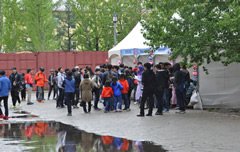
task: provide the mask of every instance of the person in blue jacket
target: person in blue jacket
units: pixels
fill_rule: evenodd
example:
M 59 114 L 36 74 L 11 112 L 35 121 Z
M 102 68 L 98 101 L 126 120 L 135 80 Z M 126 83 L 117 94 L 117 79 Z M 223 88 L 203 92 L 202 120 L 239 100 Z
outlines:
M 9 93 L 11 90 L 11 83 L 9 79 L 9 78 L 6 77 L 5 72 L 6 71 L 0 71 L 0 102 L 1 104 L 2 100 L 4 101 L 5 115 L 6 116 L 4 116 L 2 111 L 0 106 L 0 118 L 2 118 L 6 120 L 8 119 L 8 99 Z
M 114 93 L 114 108 L 115 112 L 121 112 L 122 110 L 122 95 L 121 91 L 123 88 L 123 86 L 119 83 L 117 78 L 115 77 L 113 77 L 111 85 L 112 88 Z
M 66 73 L 66 77 L 63 83 L 64 87 L 65 99 L 65 103 L 67 104 L 67 108 L 68 112 L 67 116 L 72 116 L 72 105 L 74 101 L 75 85 L 75 80 L 73 78 L 72 72 L 69 70 L 65 70 L 67 71 Z

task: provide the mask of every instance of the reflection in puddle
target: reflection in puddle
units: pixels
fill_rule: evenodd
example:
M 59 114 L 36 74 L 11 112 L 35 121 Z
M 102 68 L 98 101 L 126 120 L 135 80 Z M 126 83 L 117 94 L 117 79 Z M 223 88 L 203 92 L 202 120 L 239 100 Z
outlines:
M 3 145 L 8 148 L 8 151 L 20 151 L 15 147 L 25 147 L 25 149 L 21 149 L 21 151 L 42 152 L 56 151 L 59 152 L 114 152 L 166 152 L 161 146 L 155 145 L 151 142 L 132 141 L 126 139 L 109 136 L 101 136 L 94 134 L 88 133 L 84 131 L 79 130 L 73 126 L 67 125 L 57 122 L 27 122 L 25 123 L 20 123 L 4 124 L 0 125 L 0 145 Z M 11 146 L 15 146 L 14 148 Z

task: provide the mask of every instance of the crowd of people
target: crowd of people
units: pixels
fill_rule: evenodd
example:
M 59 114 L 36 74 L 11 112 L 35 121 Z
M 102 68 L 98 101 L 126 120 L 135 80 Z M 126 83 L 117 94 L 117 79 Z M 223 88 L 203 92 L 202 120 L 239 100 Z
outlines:
M 65 108 L 66 105 L 68 116 L 72 116 L 72 108 L 79 108 L 80 105 L 83 109 L 84 113 L 90 113 L 93 104 L 94 110 L 101 110 L 99 107 L 99 103 L 103 103 L 103 111 L 106 113 L 113 111 L 114 112 L 130 111 L 130 106 L 132 101 L 140 106 L 140 112 L 137 116 L 141 117 L 145 116 L 145 109 L 148 109 L 146 116 L 152 116 L 153 110 L 155 107 L 157 110 L 155 115 L 161 115 L 165 112 L 168 112 L 171 107 L 175 107 L 179 110 L 178 113 L 185 113 L 186 90 L 189 86 L 190 82 L 190 75 L 185 66 L 181 67 L 179 63 L 173 65 L 169 63 L 160 63 L 153 65 L 149 63 L 142 64 L 140 61 L 135 67 L 129 67 L 122 64 L 118 66 L 114 66 L 110 64 L 103 64 L 96 68 L 94 73 L 90 67 L 81 68 L 77 66 L 71 69 L 69 68 L 64 69 L 60 66 L 57 70 L 51 69 L 48 79 L 42 66 L 38 72 L 34 74 L 32 69 L 27 69 L 25 74 L 19 74 L 16 68 L 12 68 L 12 73 L 8 78 L 5 73 L 5 71 L 0 71 L 0 102 L 3 100 L 5 111 L 4 116 L 0 107 L 0 118 L 8 119 L 8 101 L 9 91 L 11 94 L 13 108 L 16 108 L 17 104 L 21 104 L 20 93 L 22 100 L 27 100 L 27 105 L 32 105 L 32 94 L 33 86 L 36 85 L 36 98 L 39 103 L 43 103 L 45 101 L 44 94 L 44 87 L 47 82 L 49 84 L 47 100 L 56 100 L 56 108 Z M 92 105 L 92 100 L 94 101 Z

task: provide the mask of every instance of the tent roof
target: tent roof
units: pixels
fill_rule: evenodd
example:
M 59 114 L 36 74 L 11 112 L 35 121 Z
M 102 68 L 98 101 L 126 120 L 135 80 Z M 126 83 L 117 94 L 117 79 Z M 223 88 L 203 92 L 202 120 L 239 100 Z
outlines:
M 143 43 L 147 41 L 146 40 L 143 36 L 142 32 L 141 31 L 143 28 L 140 22 L 139 21 L 136 25 L 128 35 L 120 42 L 114 47 L 108 51 L 108 55 L 109 57 L 114 54 L 121 56 L 120 55 L 120 50 L 127 49 L 144 49 L 151 48 L 147 45 Z

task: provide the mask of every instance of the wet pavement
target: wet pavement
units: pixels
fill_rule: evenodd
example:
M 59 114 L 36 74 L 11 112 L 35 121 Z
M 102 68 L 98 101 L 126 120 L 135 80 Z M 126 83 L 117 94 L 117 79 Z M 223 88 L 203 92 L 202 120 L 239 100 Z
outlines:
M 37 152 L 50 152 L 54 151 L 61 152 L 89 152 L 93 151 L 100 152 L 166 152 L 160 145 L 155 145 L 151 142 L 126 140 L 127 139 L 110 136 L 103 136 L 94 134 L 79 130 L 75 127 L 58 122 L 51 121 L 51 122 L 38 121 L 36 122 L 8 123 L 0 125 L 0 142 L 2 146 L 0 148 L 0 152 L 6 151 L 10 152 L 11 151 L 18 152 L 16 151 Z
M 49 136 L 49 142 L 47 139 L 48 135 L 41 137 L 34 133 L 30 141 L 23 135 L 17 140 L 11 140 L 4 138 L 0 138 L 0 152 L 4 151 L 9 152 L 9 146 L 13 147 L 17 147 L 17 149 L 10 149 L 10 151 L 39 151 L 43 152 L 48 151 L 56 151 L 56 148 L 59 130 L 51 126 L 64 126 L 63 124 L 70 125 L 64 128 L 74 128 L 73 139 L 77 134 L 76 148 L 81 147 L 86 150 L 82 150 L 79 152 L 88 152 L 89 147 L 93 147 L 90 151 L 96 151 L 96 145 L 102 145 L 102 136 L 113 136 L 113 139 L 117 137 L 121 139 L 120 142 L 124 143 L 125 139 L 130 142 L 128 142 L 129 151 L 134 151 L 139 143 L 143 145 L 145 151 L 149 152 L 154 151 L 149 148 L 146 151 L 146 147 L 160 148 L 159 151 L 164 149 L 168 151 L 179 152 L 236 152 L 240 151 L 240 117 L 234 114 L 210 112 L 206 111 L 200 111 L 188 110 L 186 114 L 181 115 L 174 113 L 177 111 L 173 110 L 161 116 L 157 116 L 140 118 L 135 116 L 139 113 L 138 106 L 131 104 L 131 112 L 113 113 L 105 113 L 102 111 L 92 111 L 91 114 L 84 114 L 83 109 L 73 109 L 72 117 L 67 117 L 67 109 L 56 109 L 56 103 L 53 99 L 44 103 L 34 102 L 34 105 L 27 106 L 25 101 L 22 103 L 22 107 L 17 110 L 10 109 L 10 114 L 11 118 L 7 121 L 0 120 L 0 125 L 7 127 L 12 124 L 18 124 L 26 127 L 30 123 L 34 125 L 38 122 L 51 122 L 47 124 L 49 129 L 51 128 L 55 131 L 54 140 Z M 99 150 L 99 152 L 107 151 L 112 152 L 114 148 L 114 140 L 111 139 L 112 144 L 108 145 L 110 149 L 104 150 L 106 149 Z M 93 133 L 91 139 L 94 139 L 94 142 L 87 137 L 89 135 L 81 135 L 87 132 Z M 84 142 L 94 146 L 89 146 L 85 147 L 81 140 L 86 139 Z M 31 146 L 32 143 L 38 143 L 36 148 Z M 134 142 L 137 141 L 151 141 L 155 143 L 147 142 Z M 0 132 L 1 137 L 5 137 L 2 134 L 2 129 Z M 46 149 L 50 146 L 52 149 Z M 95 136 L 97 140 L 95 143 Z M 154 146 L 156 145 L 163 145 L 161 146 Z M 17 134 L 16 132 L 11 134 Z

